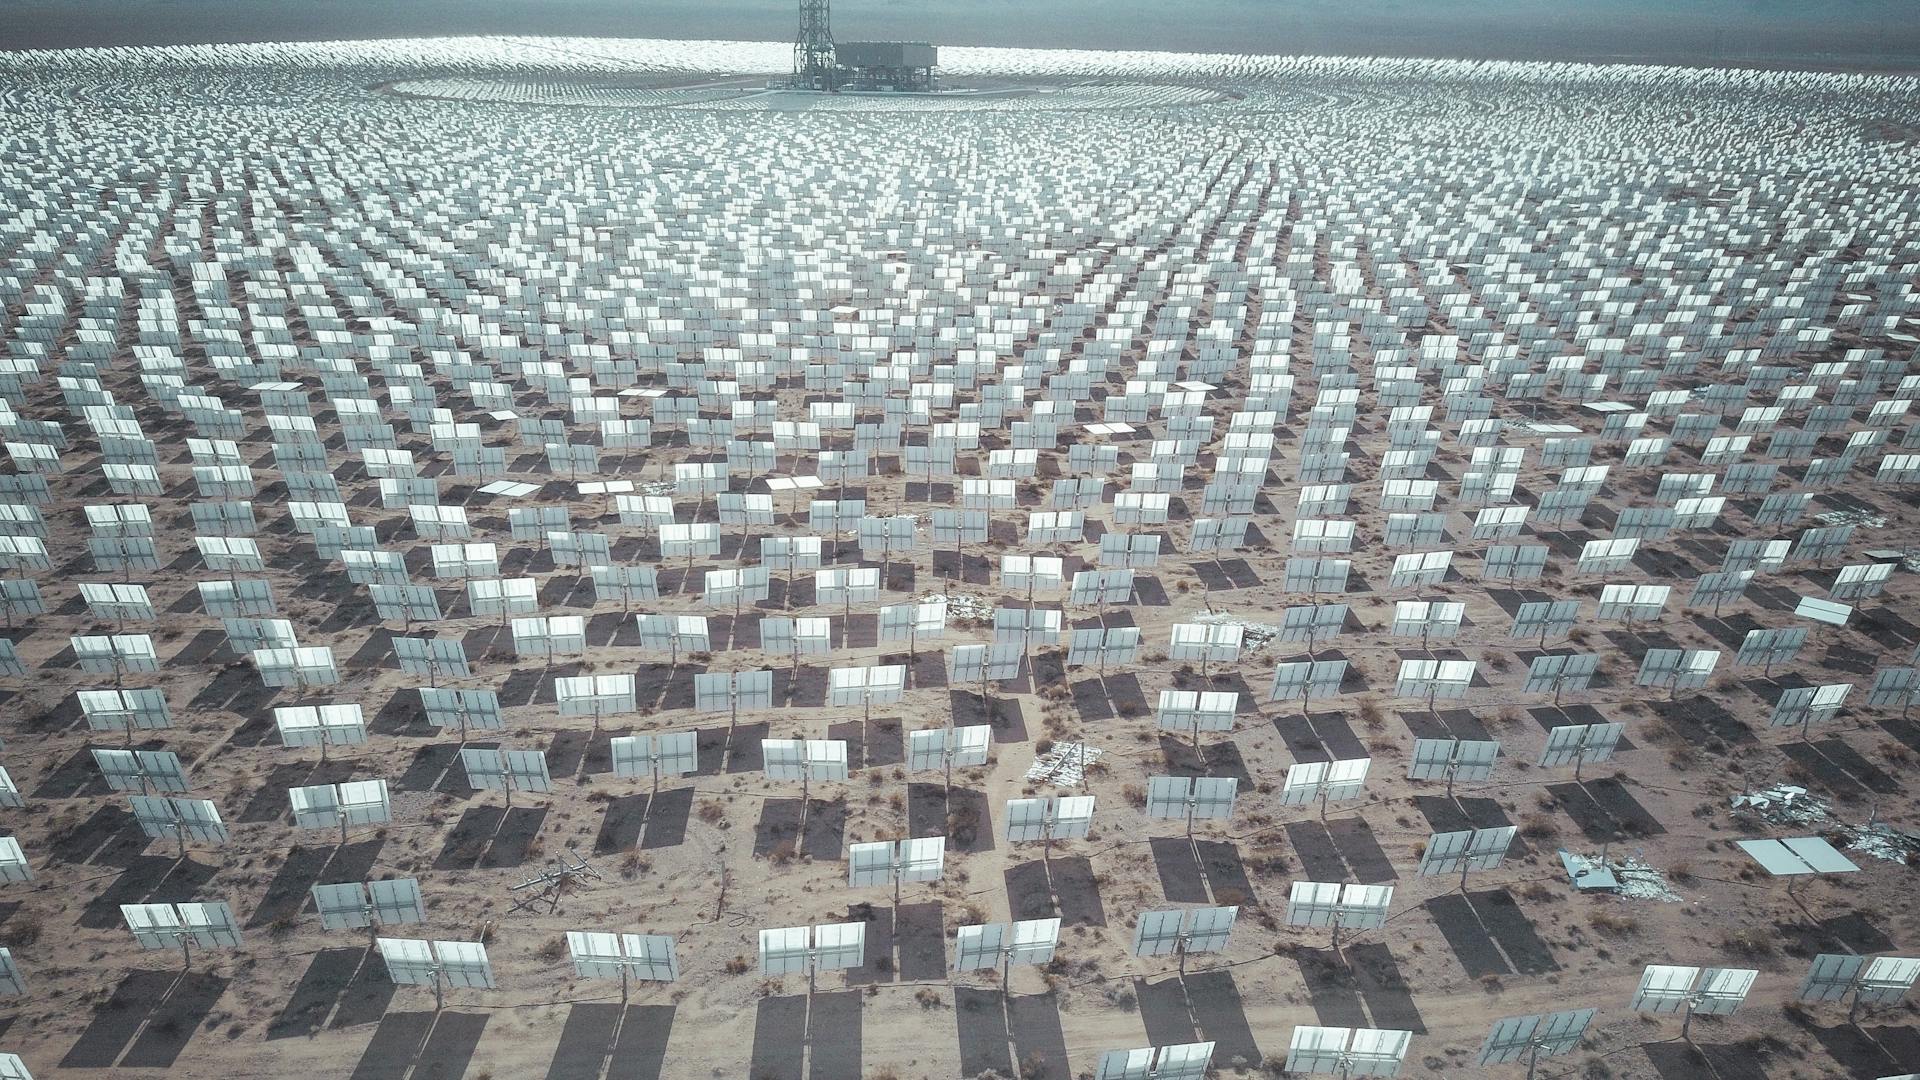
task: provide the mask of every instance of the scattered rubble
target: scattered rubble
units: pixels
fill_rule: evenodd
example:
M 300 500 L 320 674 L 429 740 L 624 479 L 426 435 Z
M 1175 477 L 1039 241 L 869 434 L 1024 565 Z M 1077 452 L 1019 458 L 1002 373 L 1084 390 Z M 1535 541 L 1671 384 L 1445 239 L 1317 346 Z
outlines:
M 1889 861 L 1907 863 L 1920 853 L 1920 835 L 1902 831 L 1878 820 L 1856 826 L 1837 819 L 1826 800 L 1809 794 L 1805 788 L 1791 785 L 1777 785 L 1760 791 L 1733 796 L 1732 804 L 1734 811 L 1748 810 L 1766 824 L 1836 834 L 1846 841 L 1842 845 L 1846 850 Z
M 1815 515 L 1815 519 L 1826 525 L 1832 526 L 1851 525 L 1860 525 L 1872 528 L 1882 528 L 1889 522 L 1886 516 L 1866 511 L 1846 509 L 1823 512 Z
M 1236 617 L 1226 612 L 1210 612 L 1196 615 L 1192 621 L 1205 624 L 1241 626 L 1243 630 L 1243 650 L 1257 650 L 1280 636 L 1282 628 L 1276 625 L 1257 622 Z
M 1610 865 L 1620 884 L 1619 895 L 1631 899 L 1671 903 L 1682 902 L 1684 898 L 1671 888 L 1663 873 L 1635 856 Z
M 945 602 L 947 608 L 948 618 L 954 622 L 975 621 L 991 621 L 994 615 L 994 605 L 984 598 L 968 594 L 948 594 L 931 592 L 913 598 L 915 603 Z
M 1049 782 L 1061 785 L 1078 785 L 1083 783 L 1085 766 L 1099 760 L 1104 751 L 1076 742 L 1060 742 L 1037 758 L 1026 774 L 1025 779 L 1030 782 Z

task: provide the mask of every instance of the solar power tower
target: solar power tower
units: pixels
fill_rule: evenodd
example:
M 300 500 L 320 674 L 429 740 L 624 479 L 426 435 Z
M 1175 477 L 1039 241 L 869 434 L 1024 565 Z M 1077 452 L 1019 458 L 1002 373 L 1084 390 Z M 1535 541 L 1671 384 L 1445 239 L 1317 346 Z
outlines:
M 797 87 L 835 91 L 836 59 L 830 24 L 830 0 L 799 0 L 799 23 L 794 52 L 794 82 Z

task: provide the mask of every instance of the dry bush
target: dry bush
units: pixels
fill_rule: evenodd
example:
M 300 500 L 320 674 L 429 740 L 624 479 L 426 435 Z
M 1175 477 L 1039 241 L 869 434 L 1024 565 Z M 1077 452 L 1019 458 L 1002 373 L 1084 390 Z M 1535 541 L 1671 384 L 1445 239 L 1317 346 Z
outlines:
M 1288 874 L 1291 869 L 1289 858 L 1281 849 L 1257 849 L 1245 862 L 1250 873 L 1273 874 Z
M 10 949 L 23 949 L 34 944 L 40 939 L 42 927 L 38 918 L 29 913 L 21 912 L 10 918 L 0 928 L 0 944 Z
M 968 845 L 974 842 L 978 835 L 980 820 L 978 809 L 969 803 L 951 809 L 947 822 L 947 835 L 954 844 Z
M 1641 925 L 1637 919 L 1624 914 L 1602 911 L 1597 911 L 1590 914 L 1587 920 L 1589 926 L 1600 932 L 1615 936 L 1624 936 L 1636 933 L 1641 929 Z
M 1364 726 L 1370 731 L 1376 732 L 1382 729 L 1385 723 L 1385 716 L 1377 700 L 1371 696 L 1360 699 L 1358 706 L 1358 715 Z
M 1520 831 L 1521 835 L 1529 839 L 1545 841 L 1557 838 L 1560 834 L 1560 829 L 1556 821 L 1547 814 L 1527 814 L 1522 820 Z
M 1722 951 L 1749 959 L 1769 957 L 1774 954 L 1774 944 L 1769 936 L 1755 930 L 1744 929 L 1723 934 L 1719 946 Z

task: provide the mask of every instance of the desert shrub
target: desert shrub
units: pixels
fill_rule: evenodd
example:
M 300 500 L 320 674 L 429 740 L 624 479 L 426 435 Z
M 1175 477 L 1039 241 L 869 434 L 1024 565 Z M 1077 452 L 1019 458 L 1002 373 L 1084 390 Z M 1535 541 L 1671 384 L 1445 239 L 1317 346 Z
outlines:
M 1530 839 L 1544 841 L 1556 838 L 1560 835 L 1559 826 L 1553 818 L 1545 814 L 1536 813 L 1526 815 L 1522 820 L 1520 834 Z
M 29 913 L 19 913 L 5 922 L 0 928 L 0 944 L 11 949 L 23 949 L 36 943 L 41 937 L 42 927 L 40 921 Z
M 1597 911 L 1590 914 L 1587 921 L 1592 928 L 1603 933 L 1615 936 L 1624 936 L 1638 932 L 1641 928 L 1638 920 L 1630 916 L 1615 912 Z
M 1772 956 L 1775 948 L 1771 938 L 1762 933 L 1753 930 L 1744 929 L 1723 934 L 1720 943 L 1721 951 L 1747 958 L 1760 958 Z
M 953 808 L 948 815 L 947 826 L 947 834 L 954 843 L 964 845 L 972 844 L 978 836 L 980 817 L 978 809 L 970 804 L 963 804 Z
M 1384 727 L 1385 717 L 1376 699 L 1369 697 L 1361 699 L 1358 706 L 1358 714 L 1363 724 L 1371 731 L 1377 731 Z

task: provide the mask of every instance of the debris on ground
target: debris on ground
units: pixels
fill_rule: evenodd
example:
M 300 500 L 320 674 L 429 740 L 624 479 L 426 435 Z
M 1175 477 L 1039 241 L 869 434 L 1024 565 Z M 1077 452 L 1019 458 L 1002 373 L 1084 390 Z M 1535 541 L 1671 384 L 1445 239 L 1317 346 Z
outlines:
M 1842 509 L 1819 513 L 1813 516 L 1822 523 L 1830 526 L 1861 525 L 1871 528 L 1884 527 L 1888 521 L 1887 516 L 1861 510 Z
M 1805 788 L 1792 785 L 1776 785 L 1760 791 L 1733 796 L 1732 804 L 1734 811 L 1747 810 L 1767 824 L 1803 830 L 1815 830 L 1842 838 L 1846 850 L 1889 861 L 1905 863 L 1920 854 L 1920 836 L 1877 821 L 1855 826 L 1835 818 L 1826 800 L 1809 794 Z
M 1920 855 L 1920 835 L 1896 829 L 1883 822 L 1875 823 L 1852 830 L 1845 850 L 1888 861 L 1910 864 Z
M 1610 864 L 1612 869 L 1620 884 L 1618 894 L 1626 898 L 1670 903 L 1683 902 L 1683 897 L 1672 889 L 1664 875 L 1657 869 L 1637 857 L 1633 857 Z
M 1832 818 L 1825 800 L 1809 795 L 1805 787 L 1781 784 L 1754 792 L 1735 795 L 1730 802 L 1734 811 L 1748 810 L 1768 824 L 1802 826 L 1823 823 Z
M 1281 627 L 1274 625 L 1238 618 L 1226 612 L 1208 612 L 1194 617 L 1194 622 L 1217 625 L 1236 625 L 1242 627 L 1243 635 L 1242 645 L 1244 649 L 1258 649 L 1281 635 Z
M 1612 885 L 1586 886 L 1591 890 L 1610 893 L 1628 899 L 1671 903 L 1682 902 L 1684 898 L 1672 889 L 1664 875 L 1637 855 L 1623 859 L 1604 859 L 1563 850 L 1558 854 L 1578 888 L 1582 879 L 1598 871 L 1601 876 L 1590 879 L 1605 882 L 1610 876 Z
M 1083 783 L 1085 767 L 1099 760 L 1104 751 L 1076 742 L 1060 742 L 1037 758 L 1026 774 L 1025 779 L 1030 782 L 1047 782 L 1066 785 L 1077 785 Z
M 994 605 L 984 598 L 968 594 L 948 594 L 931 592 L 913 598 L 915 603 L 943 602 L 946 606 L 949 619 L 957 622 L 970 621 L 991 621 L 994 616 Z

